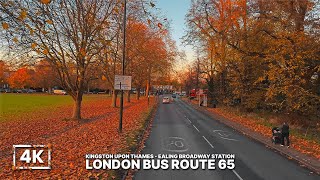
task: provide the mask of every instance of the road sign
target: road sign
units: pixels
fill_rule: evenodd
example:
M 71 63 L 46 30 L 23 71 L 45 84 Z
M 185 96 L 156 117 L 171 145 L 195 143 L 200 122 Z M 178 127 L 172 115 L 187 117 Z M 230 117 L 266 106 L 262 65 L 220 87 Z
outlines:
M 114 88 L 117 90 L 131 90 L 132 76 L 131 76 L 115 75 L 115 81 Z

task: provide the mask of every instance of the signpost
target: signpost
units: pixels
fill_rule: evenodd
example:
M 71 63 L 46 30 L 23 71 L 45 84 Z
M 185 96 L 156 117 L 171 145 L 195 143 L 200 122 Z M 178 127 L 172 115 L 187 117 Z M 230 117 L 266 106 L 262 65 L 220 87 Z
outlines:
M 115 78 L 114 89 L 119 90 L 131 90 L 132 78 L 132 76 L 131 76 L 115 75 Z
M 122 130 L 122 126 L 123 108 L 123 91 L 126 90 L 131 90 L 132 78 L 132 76 L 116 75 L 115 76 L 114 81 L 115 79 L 114 85 L 114 89 L 117 90 L 121 90 L 120 108 L 120 113 L 119 128 L 119 132 L 123 131 Z
M 123 23 L 123 42 L 122 59 L 122 74 L 124 77 L 125 73 L 125 67 L 126 49 L 126 16 L 127 0 L 124 0 L 124 6 Z M 123 94 L 122 83 L 124 83 L 120 81 L 121 83 L 120 82 L 119 86 L 121 90 L 120 105 L 120 113 L 119 122 L 119 126 L 118 130 L 120 134 L 122 131 L 122 127 L 123 109 Z M 131 82 L 130 84 L 130 90 L 131 88 Z M 117 84 L 116 82 L 115 85 Z

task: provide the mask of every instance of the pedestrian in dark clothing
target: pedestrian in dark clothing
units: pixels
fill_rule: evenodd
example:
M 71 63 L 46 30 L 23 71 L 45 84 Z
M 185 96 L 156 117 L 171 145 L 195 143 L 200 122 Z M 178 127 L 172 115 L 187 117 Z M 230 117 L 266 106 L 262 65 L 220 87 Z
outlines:
M 290 144 L 289 137 L 289 125 L 285 122 L 284 122 L 281 128 L 281 146 L 284 146 L 284 141 L 286 138 L 287 146 L 288 148 L 289 146 L 289 142 Z

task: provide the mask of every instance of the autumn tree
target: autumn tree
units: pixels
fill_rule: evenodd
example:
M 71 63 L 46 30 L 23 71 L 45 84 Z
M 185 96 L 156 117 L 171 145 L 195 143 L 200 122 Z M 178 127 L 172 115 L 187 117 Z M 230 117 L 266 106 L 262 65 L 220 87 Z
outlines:
M 34 86 L 37 87 L 46 88 L 50 93 L 51 88 L 57 85 L 61 85 L 59 83 L 58 75 L 55 70 L 55 69 L 50 63 L 50 61 L 49 61 L 45 59 L 41 60 L 35 64 L 34 69 L 35 71 L 33 79 L 34 81 Z
M 203 50 L 201 66 L 203 77 L 207 79 L 213 77 L 213 83 L 207 85 L 216 87 L 215 92 L 220 101 L 228 105 L 241 104 L 246 110 L 261 109 L 295 112 L 306 115 L 319 115 L 319 93 L 316 89 L 319 77 L 319 25 L 315 13 L 319 3 L 309 0 L 294 1 L 256 0 L 251 1 L 241 0 L 237 1 L 225 0 L 194 0 L 187 17 L 188 30 L 185 41 Z
M 112 91 L 112 106 L 116 107 L 117 92 L 114 88 L 114 76 L 121 73 L 122 54 L 123 42 L 123 4 L 119 4 L 118 9 L 120 13 L 114 14 L 113 13 L 112 20 L 110 23 L 109 32 L 107 35 L 109 46 L 106 46 L 103 51 L 100 55 L 100 59 L 102 66 L 102 74 L 101 79 L 107 82 L 108 86 Z M 157 19 L 153 17 L 153 13 L 151 10 L 154 6 L 154 4 L 147 1 L 142 0 L 138 1 L 128 1 L 127 8 L 127 25 L 126 32 L 127 36 L 126 41 L 127 41 L 126 46 L 125 70 L 125 75 L 132 75 L 132 70 L 138 71 L 138 67 L 133 66 L 132 56 L 134 60 L 136 55 L 131 56 L 134 49 L 138 49 L 142 47 L 139 42 L 145 41 L 146 38 L 142 39 L 140 35 L 144 31 L 143 28 L 136 30 L 141 30 L 140 32 L 136 31 L 132 31 L 131 22 L 139 22 L 141 26 L 141 24 L 148 22 L 149 25 L 154 24 L 159 24 Z M 139 76 L 133 76 L 133 86 L 136 86 L 135 82 L 139 81 L 138 79 L 144 78 L 144 75 L 140 74 Z M 127 91 L 127 101 L 130 102 L 130 91 Z M 152 27 L 144 25 L 148 30 Z M 132 43 L 133 38 L 138 42 Z M 150 33 L 143 35 L 146 36 L 150 36 Z M 140 84 L 138 88 L 139 90 L 141 85 Z M 160 28 L 156 25 L 157 29 Z
M 34 82 L 32 78 L 34 74 L 34 70 L 32 70 L 26 67 L 21 67 L 23 68 L 20 68 L 10 75 L 9 79 L 8 77 L 8 82 L 11 88 L 24 88 L 33 86 L 33 82 Z
M 6 85 L 7 81 L 7 77 L 6 72 L 7 74 L 9 70 L 8 67 L 5 62 L 0 60 L 0 88 L 2 88 L 5 83 Z
M 101 80 L 105 81 L 112 92 L 112 100 L 111 105 L 112 107 L 116 107 L 117 97 L 118 91 L 114 89 L 114 79 L 115 75 L 119 74 L 120 70 L 121 60 L 121 49 L 122 45 L 121 40 L 122 42 L 121 34 L 122 36 L 121 29 L 123 25 L 121 20 L 122 16 L 118 13 L 112 15 L 114 20 L 111 27 L 111 24 L 108 31 L 111 32 L 107 34 L 107 40 L 108 46 L 105 46 L 101 52 L 100 51 L 99 58 L 100 64 L 102 64 L 101 73 Z
M 267 89 L 266 100 L 270 106 L 274 109 L 282 111 L 297 112 L 304 115 L 310 115 L 319 114 L 320 97 L 319 94 L 315 89 L 317 85 L 320 64 L 319 57 L 319 27 L 315 24 L 319 24 L 312 13 L 313 9 L 320 3 L 314 5 L 313 1 L 305 0 L 299 1 L 276 1 L 264 2 L 264 5 L 260 0 L 259 9 L 264 11 L 259 15 L 264 19 L 255 23 L 256 27 L 256 31 L 263 35 L 260 40 L 269 43 L 265 48 L 268 55 L 263 61 L 267 63 L 268 68 L 265 72 L 265 76 L 270 84 Z
M 152 81 L 158 77 L 164 75 L 170 71 L 176 55 L 176 49 L 174 45 L 167 33 L 167 31 L 160 28 L 158 26 L 154 27 L 150 26 L 146 23 L 139 22 L 135 20 L 130 20 L 128 24 L 127 49 L 127 71 L 133 78 L 133 84 L 137 89 L 137 100 L 140 96 L 140 90 L 142 87 L 146 87 L 146 95 L 148 95 Z
M 3 30 L 5 30 L 5 36 L 8 40 L 8 45 L 14 49 L 28 54 L 34 58 L 44 58 L 48 59 L 55 69 L 57 73 L 62 86 L 74 100 L 73 119 L 81 119 L 81 104 L 86 80 L 88 77 L 87 70 L 96 59 L 97 55 L 109 44 L 105 37 L 108 33 L 108 29 L 111 15 L 119 12 L 119 1 L 113 0 L 108 1 L 102 0 L 87 0 L 83 1 L 75 0 L 39 1 L 18 0 L 12 1 L 2 1 L 0 5 L 0 18 Z

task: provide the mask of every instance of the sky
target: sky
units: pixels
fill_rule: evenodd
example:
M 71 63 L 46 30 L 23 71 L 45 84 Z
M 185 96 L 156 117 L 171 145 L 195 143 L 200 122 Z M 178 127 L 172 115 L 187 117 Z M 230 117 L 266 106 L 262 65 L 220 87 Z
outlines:
M 176 42 L 177 48 L 181 51 L 185 51 L 187 61 L 189 62 L 193 60 L 194 58 L 194 53 L 191 47 L 190 46 L 184 47 L 186 46 L 182 45 L 182 39 L 181 41 L 182 36 L 186 34 L 185 31 L 186 28 L 185 23 L 185 16 L 187 13 L 191 5 L 191 0 L 156 0 L 155 3 L 156 7 L 160 9 L 160 11 L 169 19 L 167 20 L 171 22 L 171 33 L 173 38 Z M 188 63 L 183 61 L 179 63 L 181 66 L 185 65 Z
M 187 13 L 191 5 L 191 0 L 153 0 L 153 1 L 156 6 L 156 8 L 160 9 L 161 13 L 163 13 L 167 18 L 170 23 L 171 21 L 171 33 L 173 38 L 176 42 L 177 48 L 178 46 L 179 51 L 184 51 L 186 55 L 186 60 L 188 61 L 178 60 L 177 67 L 178 65 L 177 70 L 182 69 L 183 69 L 186 64 L 194 59 L 194 53 L 190 45 L 186 47 L 182 44 L 182 39 L 181 41 L 182 36 L 186 34 L 185 31 L 186 28 L 185 23 L 185 16 Z

